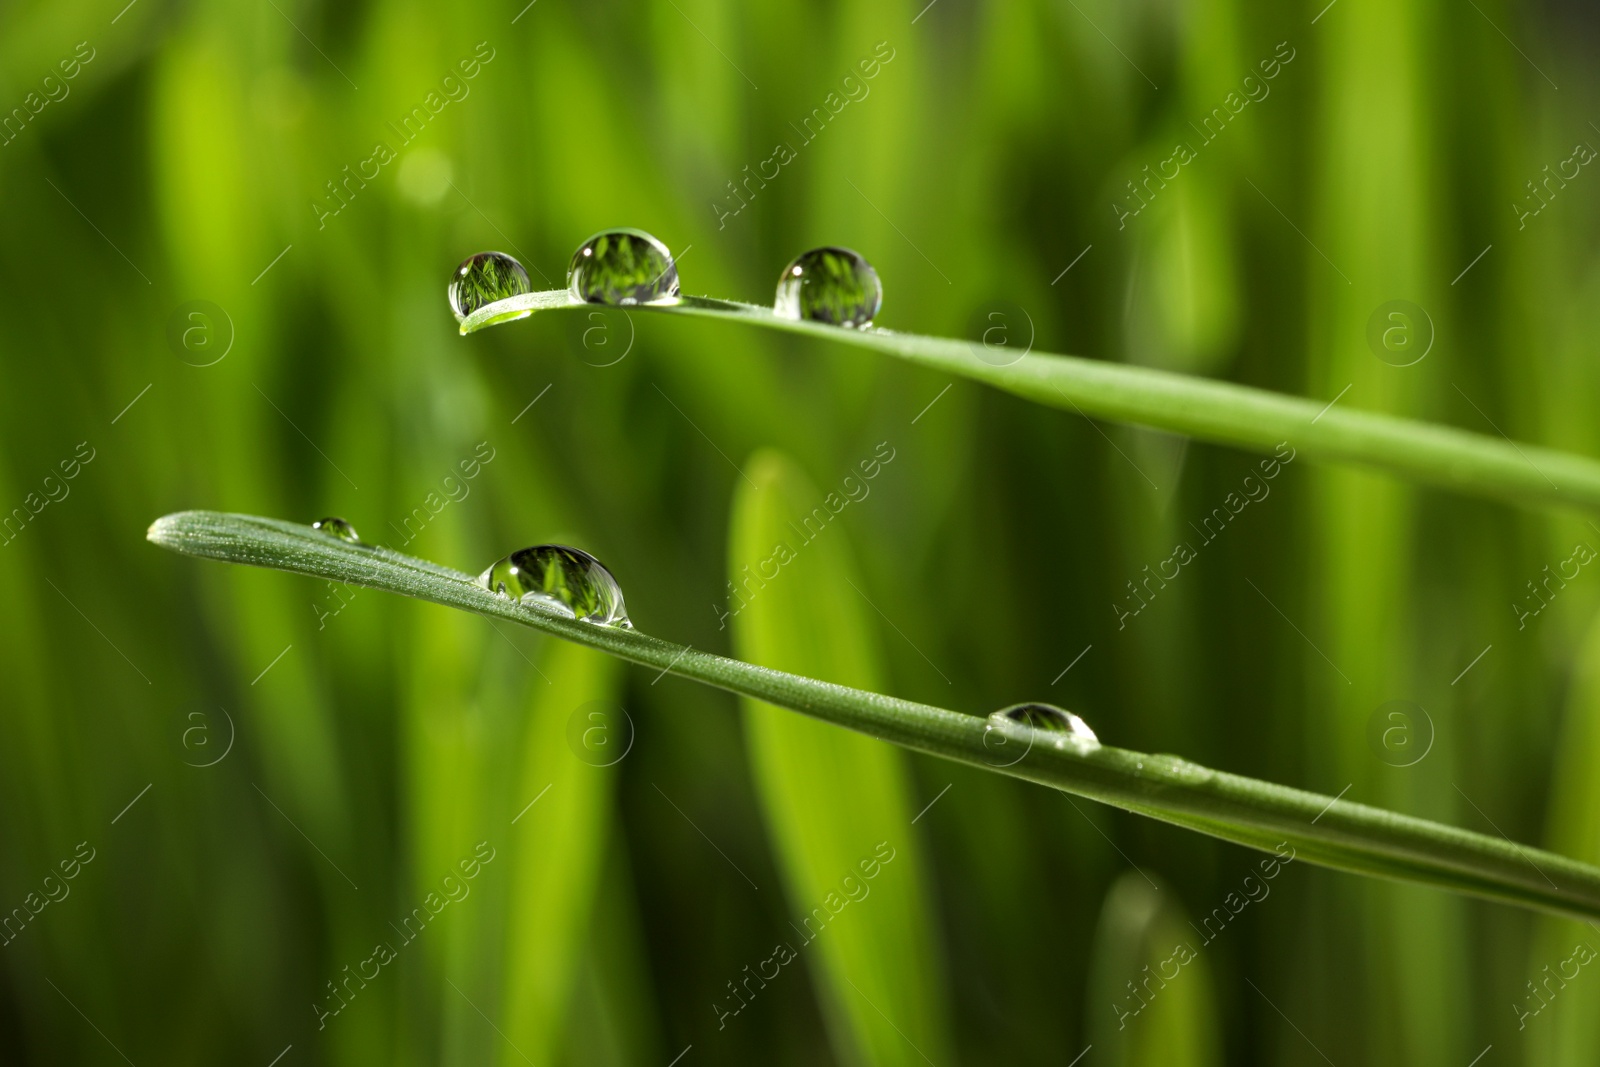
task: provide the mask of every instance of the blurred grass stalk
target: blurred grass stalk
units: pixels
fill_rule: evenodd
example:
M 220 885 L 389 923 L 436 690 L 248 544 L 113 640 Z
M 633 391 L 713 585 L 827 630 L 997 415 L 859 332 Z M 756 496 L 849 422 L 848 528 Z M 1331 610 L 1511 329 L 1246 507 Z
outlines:
M 1176 897 L 1141 871 L 1129 870 L 1118 876 L 1107 892 L 1097 924 L 1085 1008 L 1085 1035 L 1099 1062 L 1107 1067 L 1216 1067 L 1224 1062 L 1212 967 L 1204 954 L 1205 942 L 1198 938 Z
M 1578 945 L 1586 946 L 1591 953 L 1600 954 L 1600 928 L 1592 921 L 1581 923 L 1551 918 L 1539 921 L 1529 948 L 1525 982 L 1506 984 L 1514 991 L 1505 1011 L 1520 1034 L 1526 1033 L 1531 1062 L 1557 1067 L 1583 1067 L 1600 1061 L 1600 979 L 1595 978 L 1593 963 L 1569 969 L 1563 962 L 1571 960 Z M 1600 619 L 1595 618 L 1583 640 L 1559 744 L 1546 831 L 1547 846 L 1588 862 L 1600 863 L 1600 725 Z
M 800 919 L 794 946 L 810 971 L 840 1063 L 907 1064 L 950 1062 L 949 1013 L 922 849 L 913 824 L 913 805 L 905 754 L 893 747 L 748 697 L 743 702 L 751 770 L 784 879 L 790 912 Z M 728 574 L 744 605 L 732 618 L 734 646 L 742 657 L 761 665 L 871 690 L 881 689 L 885 679 L 877 640 L 845 529 L 832 524 L 795 547 L 797 525 L 820 494 L 791 460 L 773 450 L 749 459 L 733 505 Z M 782 544 L 794 554 L 779 573 L 764 578 L 760 572 Z

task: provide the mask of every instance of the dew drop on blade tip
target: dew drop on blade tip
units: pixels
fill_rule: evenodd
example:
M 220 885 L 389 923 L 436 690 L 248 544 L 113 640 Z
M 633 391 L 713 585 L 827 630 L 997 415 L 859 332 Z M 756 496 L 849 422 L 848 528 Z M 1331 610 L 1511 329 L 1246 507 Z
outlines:
M 334 516 L 330 516 L 318 520 L 312 524 L 312 529 L 350 543 L 359 543 L 360 539 L 354 527 L 347 521 L 342 518 Z
M 487 251 L 468 257 L 454 271 L 448 290 L 449 303 L 457 321 L 463 321 L 481 307 L 515 296 L 526 294 L 532 291 L 531 281 L 524 267 L 514 258 L 501 252 Z
M 1015 730 L 1020 728 L 1031 732 L 1034 739 L 1062 749 L 1071 745 L 1080 749 L 1098 748 L 1100 744 L 1095 733 L 1082 718 L 1073 713 L 1052 705 L 1040 703 L 1023 703 L 994 712 L 989 718 L 991 724 Z
M 519 550 L 497 561 L 479 576 L 477 581 L 490 591 L 517 601 L 521 604 L 590 623 L 631 628 L 620 587 L 609 571 L 593 556 L 579 549 L 561 545 L 543 544 Z
M 615 306 L 668 305 L 678 303 L 680 288 L 677 266 L 669 250 L 661 241 L 641 230 L 624 228 L 603 231 L 589 238 L 574 253 L 569 269 L 569 286 L 572 297 L 583 302 Z
M 774 313 L 779 317 L 795 320 L 806 320 L 859 329 L 869 327 L 882 305 L 882 287 L 876 271 L 864 257 L 847 248 L 828 246 L 806 251 L 787 266 L 780 277 L 774 302 Z

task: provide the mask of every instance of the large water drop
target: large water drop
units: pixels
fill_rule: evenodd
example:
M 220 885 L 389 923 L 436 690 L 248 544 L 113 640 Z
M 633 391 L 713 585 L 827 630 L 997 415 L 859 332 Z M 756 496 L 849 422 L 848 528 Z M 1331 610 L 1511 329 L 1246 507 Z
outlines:
M 618 306 L 677 303 L 680 289 L 677 268 L 667 247 L 649 233 L 635 229 L 615 229 L 601 232 L 586 240 L 574 254 L 569 270 L 569 286 L 573 297 L 584 302 Z
M 850 249 L 830 246 L 805 252 L 786 267 L 778 282 L 773 313 L 783 318 L 815 321 L 852 328 L 868 327 L 882 305 L 882 287 L 876 272 L 866 259 Z
M 1084 720 L 1075 714 L 1055 706 L 1041 703 L 1023 703 L 994 712 L 989 718 L 990 728 L 998 728 L 1014 735 L 1025 730 L 1028 741 L 1048 744 L 1058 748 L 1074 747 L 1083 750 L 1101 747 L 1097 736 Z
M 464 320 L 480 307 L 511 297 L 532 292 L 532 286 L 528 273 L 516 259 L 503 253 L 491 251 L 476 254 L 463 261 L 454 272 L 448 291 L 450 306 L 458 321 Z
M 347 521 L 340 517 L 330 516 L 318 520 L 311 525 L 313 529 L 350 543 L 359 543 L 360 539 L 354 527 Z
M 563 616 L 593 623 L 631 628 L 620 587 L 609 571 L 593 556 L 579 549 L 555 544 L 545 544 L 518 550 L 496 562 L 479 576 L 479 582 L 491 591 L 528 605 L 548 610 Z

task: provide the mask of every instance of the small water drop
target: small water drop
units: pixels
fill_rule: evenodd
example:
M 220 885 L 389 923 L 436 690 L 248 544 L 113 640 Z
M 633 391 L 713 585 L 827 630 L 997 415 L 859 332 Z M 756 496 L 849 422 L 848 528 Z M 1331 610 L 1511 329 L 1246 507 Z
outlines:
M 454 271 L 448 291 L 450 305 L 457 321 L 463 321 L 480 307 L 511 297 L 532 292 L 532 286 L 528 273 L 516 259 L 503 253 L 491 251 L 476 254 L 463 261 Z
M 680 287 L 676 265 L 667 247 L 649 233 L 635 229 L 615 229 L 601 232 L 586 240 L 574 254 L 569 270 L 569 287 L 573 296 L 583 302 L 619 306 L 634 306 L 644 304 L 668 305 L 678 302 Z
M 350 543 L 359 543 L 360 539 L 354 527 L 342 517 L 330 516 L 318 520 L 312 524 L 312 529 L 316 530 Z
M 1069 743 L 1081 748 L 1098 748 L 1100 744 L 1094 732 L 1083 719 L 1075 714 L 1055 706 L 1041 703 L 1025 703 L 1012 706 L 993 713 L 990 717 L 991 724 L 1010 728 L 1022 727 L 1031 731 L 1036 739 L 1040 734 L 1049 735 L 1045 742 L 1064 749 Z
M 786 267 L 778 281 L 773 313 L 783 318 L 816 321 L 852 328 L 864 328 L 870 325 L 882 305 L 882 287 L 876 272 L 866 259 L 850 249 L 829 246 L 805 252 Z
M 563 616 L 593 623 L 631 628 L 620 587 L 609 571 L 593 556 L 579 549 L 555 544 L 545 544 L 518 550 L 496 562 L 480 575 L 478 581 L 491 591 L 531 606 L 547 609 Z

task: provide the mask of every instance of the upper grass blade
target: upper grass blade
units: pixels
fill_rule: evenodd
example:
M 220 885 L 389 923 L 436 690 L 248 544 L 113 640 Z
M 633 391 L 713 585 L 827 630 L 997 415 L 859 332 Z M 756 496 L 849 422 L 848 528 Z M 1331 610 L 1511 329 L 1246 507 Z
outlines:
M 784 876 L 789 903 L 801 925 L 792 944 L 811 969 L 840 1062 L 907 1065 L 950 1060 L 935 938 L 904 755 L 895 749 L 753 699 L 743 701 L 751 771 Z M 867 606 L 852 585 L 860 583 L 842 528 L 821 527 L 775 578 L 751 577 L 778 544 L 796 542 L 795 524 L 820 495 L 790 460 L 776 452 L 762 452 L 745 465 L 750 488 L 740 482 L 730 540 L 730 576 L 749 600 L 732 620 L 735 647 L 749 660 L 876 689 L 884 676 Z
M 1178 433 L 1201 440 L 1270 454 L 1283 442 L 1313 460 L 1361 465 L 1466 494 L 1530 504 L 1600 510 L 1600 460 L 1441 426 L 1158 369 L 1032 351 L 1009 366 L 995 366 L 978 357 L 983 348 L 975 342 L 901 333 L 875 328 L 857 330 L 783 318 L 764 307 L 703 297 L 685 297 L 679 305 L 638 308 L 745 323 L 871 348 L 923 366 L 982 381 L 1036 402 L 1090 416 Z M 484 306 L 460 324 L 464 335 L 542 309 L 587 307 L 559 291 L 530 293 Z
M 1347 871 L 1413 882 L 1584 919 L 1600 918 L 1600 868 L 1548 852 L 1417 818 L 1206 768 L 1170 755 L 1152 755 L 1106 746 L 1087 752 L 1034 745 L 1019 757 L 986 744 L 988 719 L 785 673 L 673 644 L 633 630 L 600 626 L 547 614 L 490 593 L 466 574 L 382 548 L 345 543 L 299 524 L 235 514 L 191 510 L 163 517 L 147 531 L 150 541 L 186 554 L 285 570 L 380 589 L 528 626 L 624 659 L 793 710 L 911 748 L 1045 784 L 1264 851 L 1284 842 L 1306 861 Z

